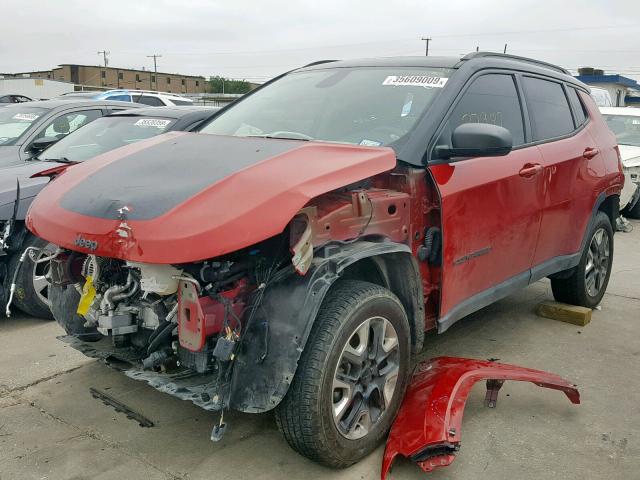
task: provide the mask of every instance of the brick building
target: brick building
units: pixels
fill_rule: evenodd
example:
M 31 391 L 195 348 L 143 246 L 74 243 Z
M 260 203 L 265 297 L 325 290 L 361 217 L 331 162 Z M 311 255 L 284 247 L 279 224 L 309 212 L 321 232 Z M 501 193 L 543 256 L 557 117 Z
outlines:
M 156 73 L 148 70 L 139 70 L 97 66 L 69 64 L 61 64 L 57 68 L 47 71 L 37 71 L 17 74 L 13 76 L 39 78 L 69 82 L 78 85 L 101 87 L 112 89 L 151 90 L 181 94 L 186 93 L 206 93 L 206 79 L 201 76 L 194 76 L 160 72 Z

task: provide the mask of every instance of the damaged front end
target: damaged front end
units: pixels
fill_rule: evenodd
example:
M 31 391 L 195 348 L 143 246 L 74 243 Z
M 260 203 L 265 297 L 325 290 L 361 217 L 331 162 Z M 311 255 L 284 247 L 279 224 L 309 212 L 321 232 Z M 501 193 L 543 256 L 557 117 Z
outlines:
M 106 360 L 110 365 L 122 370 L 131 378 L 144 381 L 162 391 L 190 401 L 207 410 L 219 410 L 228 404 L 232 365 L 238 350 L 245 323 L 254 319 L 264 286 L 274 278 L 275 271 L 291 274 L 293 269 L 290 263 L 288 268 L 283 265 L 287 252 L 280 239 L 274 239 L 216 260 L 180 265 L 148 264 L 82 254 L 67 250 L 60 253 L 51 262 L 53 312 L 70 334 L 61 339 L 88 356 Z
M 460 446 L 462 419 L 467 398 L 474 384 L 483 380 L 487 381 L 486 405 L 491 408 L 495 407 L 499 389 L 506 380 L 531 382 L 538 386 L 563 391 L 573 404 L 580 404 L 580 397 L 576 386 L 552 373 L 505 364 L 471 359 L 447 357 L 439 357 L 421 364 L 417 367 L 387 441 L 382 464 L 381 479 L 385 480 L 396 456 L 401 455 L 414 461 L 424 472 L 429 472 L 436 468 L 451 465 Z

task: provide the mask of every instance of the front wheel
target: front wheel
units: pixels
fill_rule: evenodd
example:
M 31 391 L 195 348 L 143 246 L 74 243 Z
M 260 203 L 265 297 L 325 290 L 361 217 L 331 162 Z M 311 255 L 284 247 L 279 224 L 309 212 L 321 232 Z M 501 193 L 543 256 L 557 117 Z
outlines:
M 16 287 L 14 302 L 19 309 L 28 314 L 36 317 L 49 319 L 53 318 L 50 308 L 49 289 L 49 262 L 42 260 L 56 252 L 56 246 L 31 234 L 27 234 L 20 250 L 14 254 L 10 261 L 8 271 L 8 280 L 11 284 L 16 269 L 19 268 L 16 280 Z M 33 248 L 32 255 L 27 254 L 21 266 L 18 261 L 27 248 Z
M 552 278 L 551 283 L 553 295 L 556 300 L 562 302 L 592 308 L 596 307 L 604 296 L 608 283 L 611 271 L 614 250 L 613 239 L 613 229 L 609 218 L 604 212 L 598 212 L 595 221 L 588 234 L 588 240 L 578 265 L 572 270 L 571 275 L 565 278 Z
M 360 281 L 341 281 L 330 290 L 322 305 L 300 360 L 296 374 L 287 394 L 276 410 L 277 423 L 287 442 L 299 453 L 322 464 L 336 468 L 347 467 L 372 452 L 385 437 L 400 406 L 410 373 L 410 331 L 407 316 L 401 303 L 390 291 L 374 284 Z

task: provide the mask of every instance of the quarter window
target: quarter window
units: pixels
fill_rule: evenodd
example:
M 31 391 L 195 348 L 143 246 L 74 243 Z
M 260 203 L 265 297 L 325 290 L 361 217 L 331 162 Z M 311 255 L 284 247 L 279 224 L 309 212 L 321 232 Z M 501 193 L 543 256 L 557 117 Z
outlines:
M 530 77 L 523 78 L 527 100 L 527 104 L 532 125 L 534 141 L 541 141 L 556 138 L 569 134 L 575 129 L 570 108 L 561 83 Z
M 487 123 L 497 125 L 505 128 L 511 132 L 514 146 L 524 144 L 524 131 L 522 111 L 514 81 L 512 75 L 502 74 L 489 74 L 478 77 L 465 92 L 453 111 L 450 117 L 441 142 L 451 146 L 451 134 L 459 125 L 469 123 Z
M 574 113 L 575 119 L 576 129 L 582 125 L 586 122 L 587 116 L 583 105 L 579 97 L 579 95 L 576 89 L 569 87 L 567 88 L 569 100 Z

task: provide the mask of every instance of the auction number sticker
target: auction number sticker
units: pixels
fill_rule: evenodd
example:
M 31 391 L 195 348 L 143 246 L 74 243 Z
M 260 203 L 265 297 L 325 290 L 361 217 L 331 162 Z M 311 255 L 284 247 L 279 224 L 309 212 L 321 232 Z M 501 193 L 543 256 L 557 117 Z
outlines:
M 32 121 L 36 120 L 39 116 L 38 114 L 28 113 L 19 113 L 15 115 L 14 114 L 13 119 L 17 120 L 28 121 Z
M 136 126 L 146 127 L 165 128 L 172 120 L 160 119 L 154 119 L 144 118 L 138 120 L 133 124 Z
M 443 88 L 449 79 L 445 77 L 438 77 L 422 75 L 405 75 L 397 76 L 391 75 L 393 76 L 387 76 L 381 85 L 388 86 L 416 86 L 428 88 Z

